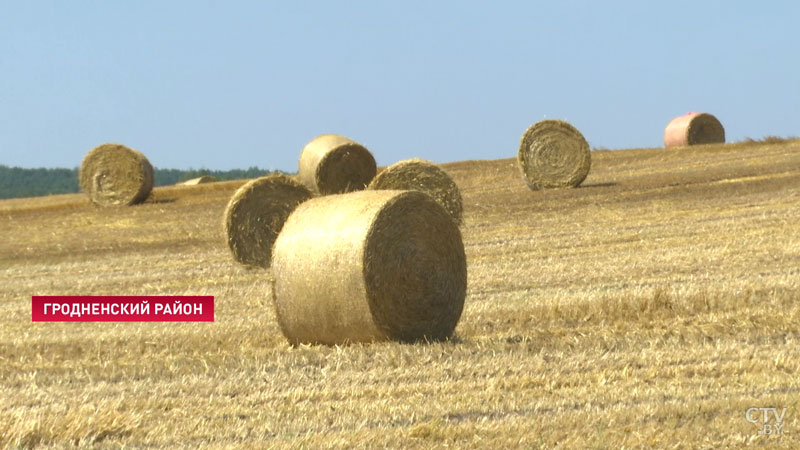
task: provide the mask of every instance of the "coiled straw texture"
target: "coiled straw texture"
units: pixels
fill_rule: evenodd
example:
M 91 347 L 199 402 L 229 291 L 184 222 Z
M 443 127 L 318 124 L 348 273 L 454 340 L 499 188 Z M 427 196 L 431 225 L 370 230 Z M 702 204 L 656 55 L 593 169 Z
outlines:
M 534 124 L 523 134 L 518 152 L 518 162 L 522 173 L 528 186 L 533 190 L 553 188 L 576 187 L 582 183 L 588 174 L 591 166 L 591 157 L 588 143 L 580 132 L 570 124 L 564 121 L 556 120 L 544 120 Z
M 235 260 L 243 264 L 262 267 L 269 267 L 272 257 L 272 247 L 288 216 L 300 204 L 312 197 L 310 191 L 304 186 L 285 175 L 275 174 L 253 180 L 240 187 L 230 199 L 224 215 L 224 229 L 228 245 Z
M 120 144 L 108 143 L 94 148 L 87 153 L 83 159 L 79 173 L 79 181 L 81 190 L 87 194 L 93 203 L 102 206 L 125 206 L 140 203 L 147 199 L 153 187 L 154 180 L 153 167 L 144 155 L 137 151 Z

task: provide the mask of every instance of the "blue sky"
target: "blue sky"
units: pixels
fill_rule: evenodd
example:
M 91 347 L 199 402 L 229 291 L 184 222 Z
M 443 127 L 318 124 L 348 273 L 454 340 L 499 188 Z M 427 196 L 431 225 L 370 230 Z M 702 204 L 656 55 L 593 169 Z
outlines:
M 367 145 L 381 165 L 416 156 L 439 162 L 513 157 L 524 129 L 542 118 L 566 119 L 582 131 L 592 146 L 612 149 L 662 146 L 664 125 L 673 117 L 688 111 L 712 112 L 723 122 L 729 142 L 749 137 L 800 135 L 800 34 L 797 30 L 800 1 L 698 1 L 418 2 L 120 1 L 0 1 L 0 164 L 28 167 L 77 167 L 87 150 L 103 142 L 120 142 L 142 151 L 156 167 L 225 169 L 255 167 L 295 171 L 301 147 L 319 133 L 340 133 Z

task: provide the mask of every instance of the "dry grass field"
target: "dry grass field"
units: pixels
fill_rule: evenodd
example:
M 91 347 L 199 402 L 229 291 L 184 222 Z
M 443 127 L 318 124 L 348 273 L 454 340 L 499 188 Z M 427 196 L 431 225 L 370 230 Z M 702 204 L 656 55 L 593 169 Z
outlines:
M 269 299 L 268 271 L 247 269 L 234 262 L 222 235 L 222 216 L 227 200 L 244 181 L 158 188 L 144 205 L 114 209 L 97 209 L 82 194 L 0 201 L 0 447 L 71 446 L 93 447 L 400 448 L 734 448 L 746 445 L 800 449 L 800 139 L 673 149 L 642 149 L 592 152 L 592 170 L 581 188 L 532 192 L 524 184 L 513 160 L 457 162 L 445 166 L 462 189 L 469 282 L 464 314 L 452 342 L 413 345 L 390 343 L 341 347 L 290 347 L 278 329 Z M 31 295 L 168 295 L 215 295 L 215 323 L 31 323 Z M 782 436 L 760 436 L 744 414 L 749 407 L 787 407 Z

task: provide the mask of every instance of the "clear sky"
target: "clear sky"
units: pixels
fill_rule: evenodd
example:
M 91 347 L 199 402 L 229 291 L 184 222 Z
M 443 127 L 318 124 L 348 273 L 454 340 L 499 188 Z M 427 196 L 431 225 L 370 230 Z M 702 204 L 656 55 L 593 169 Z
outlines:
M 582 131 L 592 147 L 612 149 L 663 145 L 663 129 L 671 118 L 689 111 L 708 111 L 722 120 L 729 142 L 749 137 L 800 135 L 800 1 L 525 1 L 503 2 L 441 1 L 104 1 L 0 1 L 0 164 L 27 167 L 77 167 L 87 151 L 103 142 L 119 142 L 142 151 L 156 167 L 225 169 L 255 167 L 295 171 L 301 147 L 319 133 L 341 133 L 370 148 L 381 166 L 415 156 L 439 162 L 470 159 L 495 159 L 515 156 L 521 134 L 531 124 L 544 118 L 566 119 Z

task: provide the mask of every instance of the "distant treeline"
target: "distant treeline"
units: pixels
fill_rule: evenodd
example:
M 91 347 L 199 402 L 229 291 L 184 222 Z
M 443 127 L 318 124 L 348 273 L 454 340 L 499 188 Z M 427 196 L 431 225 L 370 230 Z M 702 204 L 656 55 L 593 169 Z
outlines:
M 40 196 L 54 194 L 75 193 L 79 192 L 78 175 L 78 169 L 54 168 L 23 168 L 0 165 L 0 199 Z M 176 169 L 154 169 L 154 186 L 171 185 L 194 178 L 207 175 L 213 176 L 221 180 L 226 180 L 256 178 L 272 173 L 273 171 L 251 167 L 247 169 L 219 170 L 197 169 L 182 170 Z

